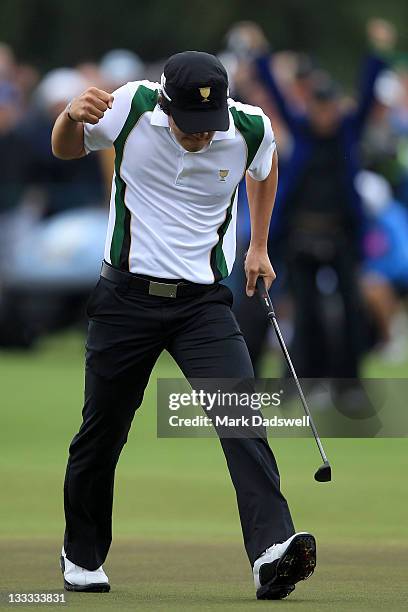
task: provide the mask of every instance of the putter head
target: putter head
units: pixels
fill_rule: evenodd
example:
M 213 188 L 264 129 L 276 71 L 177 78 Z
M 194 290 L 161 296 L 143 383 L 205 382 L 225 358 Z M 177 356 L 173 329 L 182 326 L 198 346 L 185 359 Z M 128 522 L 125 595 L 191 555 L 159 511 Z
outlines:
M 329 463 L 330 462 L 326 462 L 321 466 L 319 467 L 314 476 L 315 480 L 321 482 L 327 482 L 331 481 L 331 467 Z

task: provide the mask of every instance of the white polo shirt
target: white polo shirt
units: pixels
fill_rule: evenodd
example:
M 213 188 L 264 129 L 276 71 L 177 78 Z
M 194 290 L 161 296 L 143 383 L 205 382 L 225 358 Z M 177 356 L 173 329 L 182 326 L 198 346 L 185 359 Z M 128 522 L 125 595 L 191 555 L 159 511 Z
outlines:
M 84 124 L 84 144 L 87 152 L 108 148 L 114 145 L 116 153 L 105 254 L 105 260 L 119 269 L 160 278 L 183 279 L 198 283 L 208 284 L 226 277 L 231 272 L 235 258 L 236 236 L 236 214 L 238 185 L 247 170 L 254 180 L 264 180 L 270 173 L 275 141 L 270 121 L 261 109 L 229 100 L 230 127 L 227 132 L 216 132 L 209 146 L 197 153 L 188 152 L 177 142 L 169 127 L 168 117 L 157 104 L 160 85 L 146 81 L 138 81 L 125 84 L 115 92 L 113 105 L 96 125 Z

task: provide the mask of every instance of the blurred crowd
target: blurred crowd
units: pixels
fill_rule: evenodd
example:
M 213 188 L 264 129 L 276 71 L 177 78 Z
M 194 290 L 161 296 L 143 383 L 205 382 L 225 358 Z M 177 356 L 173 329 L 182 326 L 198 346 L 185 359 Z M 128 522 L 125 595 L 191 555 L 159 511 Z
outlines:
M 275 51 L 257 23 L 238 22 L 227 32 L 219 56 L 229 74 L 231 98 L 259 106 L 270 116 L 278 146 L 280 179 L 269 243 L 270 258 L 279 277 L 271 289 L 300 376 L 359 377 L 363 356 L 374 349 L 385 359 L 403 362 L 408 356 L 406 298 L 408 287 L 408 53 L 399 52 L 396 26 L 378 18 L 367 22 L 367 48 L 354 91 L 345 90 L 322 66 L 320 58 L 289 50 Z M 128 81 L 144 79 L 159 81 L 164 61 L 147 65 L 133 50 L 111 50 L 97 62 L 86 62 L 40 74 L 36 67 L 18 62 L 10 46 L 0 45 L 0 346 L 31 346 L 39 335 L 81 319 L 84 300 L 98 273 L 102 253 L 113 164 L 113 150 L 67 162 L 53 158 L 50 145 L 51 128 L 57 116 L 74 96 L 92 85 L 111 92 Z M 240 188 L 237 262 L 229 282 L 235 293 L 236 315 L 245 334 L 256 369 L 269 340 L 263 314 L 256 301 L 244 297 L 243 261 L 249 238 L 249 221 L 244 182 Z

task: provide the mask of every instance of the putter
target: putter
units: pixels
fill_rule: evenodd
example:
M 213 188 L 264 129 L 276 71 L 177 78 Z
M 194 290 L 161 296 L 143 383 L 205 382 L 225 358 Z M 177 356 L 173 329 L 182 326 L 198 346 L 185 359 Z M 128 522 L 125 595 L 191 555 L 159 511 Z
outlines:
M 296 384 L 304 410 L 309 419 L 309 423 L 318 447 L 319 451 L 324 463 L 319 467 L 314 476 L 315 480 L 321 482 L 326 482 L 331 481 L 331 467 L 325 452 L 309 409 L 302 389 L 295 370 L 279 327 L 273 305 L 266 287 L 265 282 L 263 277 L 258 277 L 256 284 L 257 292 L 267 314 L 268 319 L 274 329 L 289 368 Z

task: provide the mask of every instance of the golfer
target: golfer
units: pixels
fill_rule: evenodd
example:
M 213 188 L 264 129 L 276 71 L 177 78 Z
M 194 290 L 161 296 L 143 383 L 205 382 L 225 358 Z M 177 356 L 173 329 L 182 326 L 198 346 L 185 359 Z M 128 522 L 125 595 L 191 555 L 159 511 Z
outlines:
M 160 84 L 146 81 L 130 82 L 111 94 L 92 87 L 73 100 L 57 119 L 52 134 L 53 154 L 62 159 L 76 159 L 94 151 L 114 146 L 116 154 L 105 253 L 100 278 L 88 301 L 89 328 L 86 349 L 85 401 L 82 426 L 70 445 L 64 488 L 66 527 L 61 559 L 65 588 L 72 591 L 107 592 L 111 587 L 102 566 L 110 547 L 115 466 L 128 436 L 135 410 L 139 407 L 154 364 L 165 348 L 174 358 L 187 378 L 226 378 L 253 379 L 254 373 L 245 342 L 231 310 L 232 292 L 221 282 L 232 270 L 235 254 L 237 191 L 241 179 L 246 175 L 251 221 L 251 239 L 245 263 L 248 296 L 253 296 L 258 275 L 264 276 L 268 288 L 276 277 L 267 254 L 267 236 L 277 185 L 277 153 L 271 123 L 261 109 L 229 100 L 227 72 L 217 58 L 204 52 L 189 51 L 173 55 L 166 63 Z M 309 576 L 315 568 L 315 539 L 308 532 L 295 533 L 287 503 L 280 490 L 278 468 L 264 433 L 256 437 L 221 437 L 221 443 L 236 493 L 245 546 L 252 567 L 258 599 L 281 599 L 293 591 L 295 583 Z

